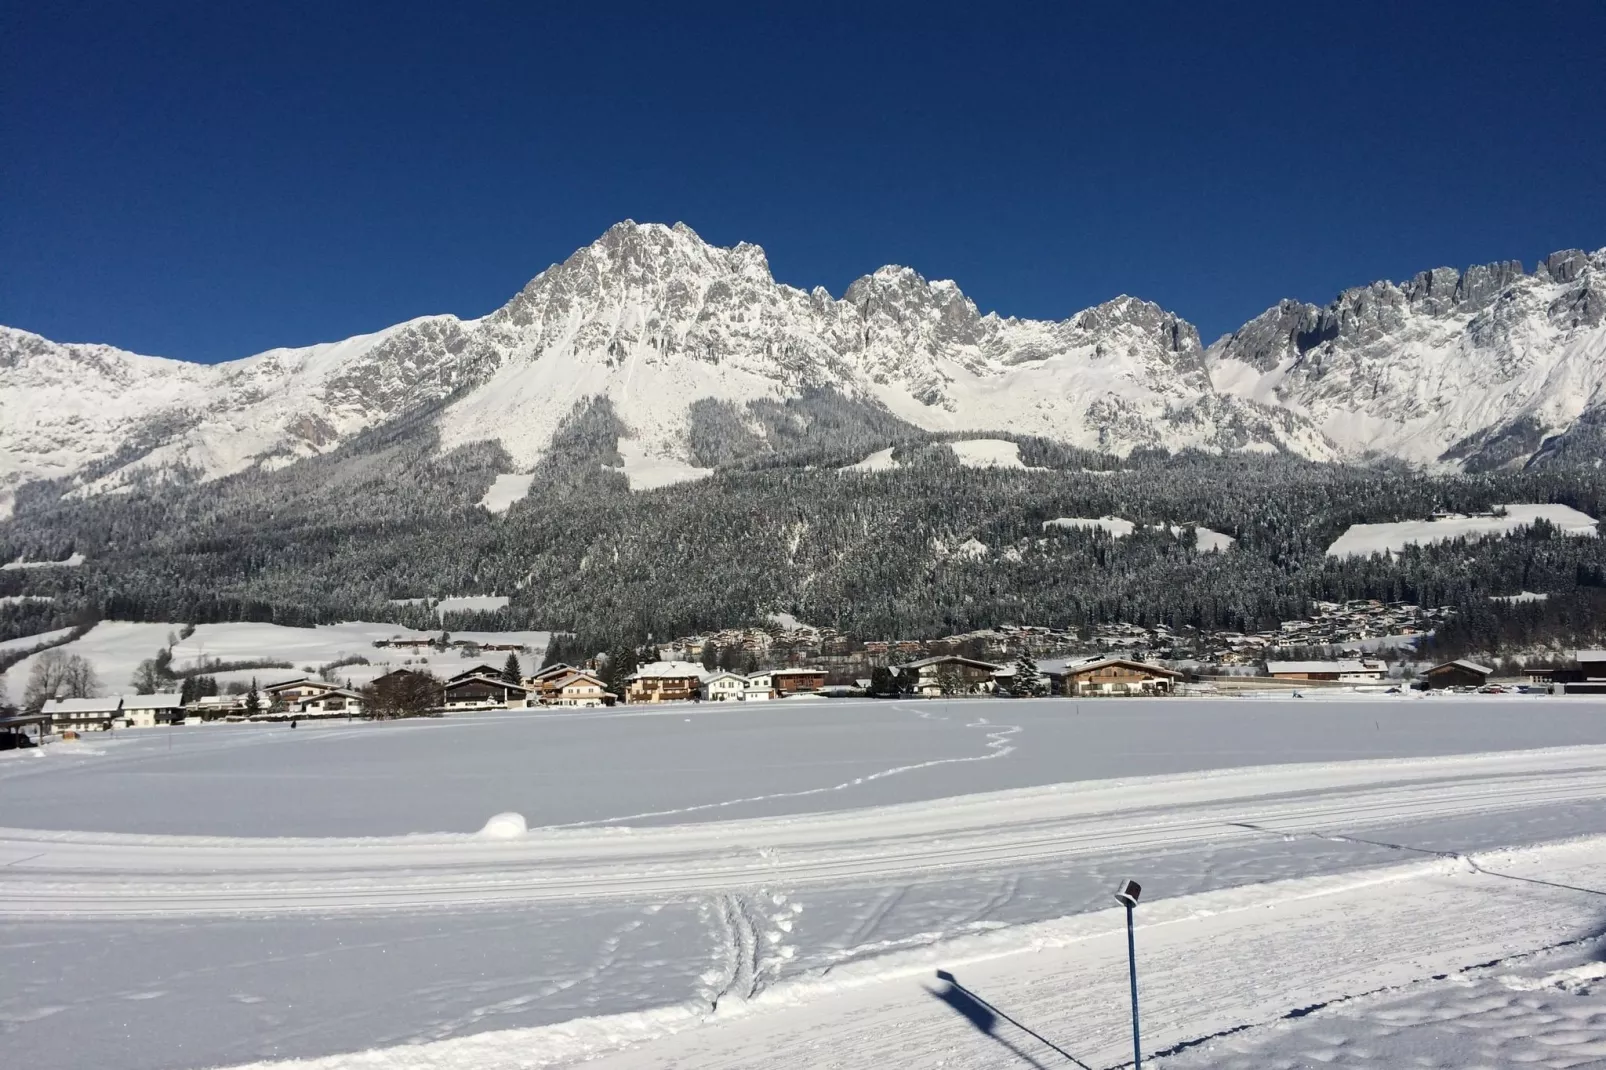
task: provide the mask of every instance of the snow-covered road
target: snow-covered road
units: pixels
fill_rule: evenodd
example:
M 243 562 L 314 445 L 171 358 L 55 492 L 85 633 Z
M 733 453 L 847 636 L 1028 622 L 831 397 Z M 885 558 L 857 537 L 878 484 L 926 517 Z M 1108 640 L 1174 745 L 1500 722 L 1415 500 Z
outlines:
M 1606 797 L 1606 746 L 1447 757 L 1266 767 L 1033 788 L 910 804 L 802 816 L 644 828 L 538 829 L 514 841 L 443 835 L 339 840 L 236 839 L 0 830 L 0 917 L 180 917 L 301 911 L 332 912 L 502 903 L 646 899 L 774 885 L 795 887 L 866 879 L 906 880 L 943 873 L 1012 867 L 1089 855 L 1173 850 L 1278 835 L 1357 829 L 1411 819 L 1456 817 Z

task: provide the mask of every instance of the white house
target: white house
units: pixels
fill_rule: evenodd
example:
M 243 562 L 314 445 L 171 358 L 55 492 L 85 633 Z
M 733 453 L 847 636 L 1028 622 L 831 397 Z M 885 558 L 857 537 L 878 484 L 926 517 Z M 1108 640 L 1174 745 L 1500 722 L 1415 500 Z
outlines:
M 46 700 L 41 712 L 50 716 L 53 727 L 56 731 L 69 730 L 109 730 L 122 715 L 123 698 L 120 694 L 101 698 L 72 698 Z
M 157 693 L 146 695 L 127 695 L 122 697 L 122 716 L 132 727 L 148 727 L 181 723 L 185 716 L 180 694 L 174 693 Z
M 747 686 L 747 679 L 740 674 L 726 670 L 705 673 L 702 679 L 702 697 L 704 701 L 743 701 Z
M 743 678 L 742 701 L 767 701 L 775 696 L 774 674 L 770 671 L 760 671 L 748 675 Z

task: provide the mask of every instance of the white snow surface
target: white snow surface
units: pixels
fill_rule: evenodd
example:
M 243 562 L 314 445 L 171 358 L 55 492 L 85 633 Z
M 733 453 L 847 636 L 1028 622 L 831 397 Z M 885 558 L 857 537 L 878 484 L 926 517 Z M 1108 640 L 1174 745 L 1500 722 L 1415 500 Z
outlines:
M 870 472 L 893 470 L 902 466 L 893 457 L 896 447 L 887 448 L 873 452 L 858 462 L 838 469 L 845 472 L 849 471 Z
M 523 499 L 528 493 L 534 477 L 533 473 L 498 474 L 479 503 L 481 507 L 494 514 L 504 513 L 516 502 Z
M 620 470 L 627 476 L 632 491 L 651 490 L 706 478 L 713 474 L 713 469 L 698 467 L 670 455 L 649 453 L 649 448 L 633 440 L 620 440 L 619 449 L 623 464 Z
M 997 439 L 974 439 L 957 441 L 949 443 L 960 464 L 967 467 L 991 467 L 1026 468 L 1020 457 L 1018 444 L 1012 441 Z
M 72 628 L 64 628 L 7 640 L 0 640 L 0 654 L 30 649 L 45 643 L 53 642 L 70 634 Z
M 510 596 L 482 595 L 474 596 L 450 596 L 439 599 L 435 604 L 437 615 L 452 612 L 476 611 L 481 612 L 492 612 L 506 607 L 510 602 Z
M 1598 520 L 1566 505 L 1513 504 L 1504 506 L 1505 516 L 1457 516 L 1418 521 L 1352 525 L 1326 550 L 1328 556 L 1345 557 L 1397 552 L 1409 545 L 1418 545 L 1463 538 L 1504 535 L 1532 526 L 1536 520 L 1545 519 L 1566 535 L 1592 537 L 1598 535 Z
M 1060 517 L 1042 523 L 1045 531 L 1051 528 L 1072 529 L 1105 530 L 1114 538 L 1122 538 L 1131 534 L 1137 528 L 1133 522 L 1114 516 L 1106 516 L 1099 518 Z
M 689 1066 L 998 1067 L 1021 1065 L 1010 1046 L 1049 1066 L 1057 1056 L 1009 1022 L 983 1034 L 956 1013 L 937 968 L 1089 1066 L 1116 1065 L 1127 1051 L 1124 931 L 1109 890 L 1130 875 L 1146 885 L 1138 916 L 1147 1051 L 1197 1042 L 1159 1065 L 1265 1065 L 1292 1051 L 1404 1065 L 1452 1028 L 1459 1065 L 1577 1065 L 1599 1034 L 1587 1009 L 1600 897 L 1576 890 L 1606 882 L 1606 703 L 1542 695 L 1339 700 L 1066 700 L 776 704 L 736 711 L 683 706 L 593 714 L 509 713 L 414 722 L 148 729 L 0 760 L 8 828 L 0 831 L 0 1003 L 8 1055 L 41 1070 L 103 1064 L 157 1070 L 249 1063 L 330 1070 Z M 541 826 L 504 840 L 480 836 L 488 814 L 538 814 Z M 1511 1017 L 1529 1030 L 1478 1028 Z

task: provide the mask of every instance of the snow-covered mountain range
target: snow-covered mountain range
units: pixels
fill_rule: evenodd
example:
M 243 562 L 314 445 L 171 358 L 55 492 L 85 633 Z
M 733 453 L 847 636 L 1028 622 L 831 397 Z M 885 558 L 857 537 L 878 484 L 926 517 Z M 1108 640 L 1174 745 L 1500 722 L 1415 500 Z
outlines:
M 81 495 L 115 490 L 140 473 L 187 471 L 209 479 L 257 465 L 282 466 L 327 450 L 359 433 L 436 402 L 441 449 L 488 439 L 500 440 L 518 471 L 534 465 L 576 403 L 606 397 L 631 432 L 619 446 L 628 466 L 695 474 L 689 443 L 695 401 L 714 398 L 739 415 L 748 402 L 785 399 L 818 387 L 881 406 L 909 424 L 932 431 L 1006 430 L 1119 453 L 1146 446 L 1289 451 L 1318 460 L 1393 456 L 1424 465 L 1487 467 L 1547 456 L 1599 456 L 1606 423 L 1606 251 L 1553 253 L 1529 275 L 1516 262 L 1425 272 L 1403 284 L 1381 282 L 1347 291 L 1326 308 L 1285 300 L 1206 349 L 1191 324 L 1151 303 L 1123 296 L 1055 322 L 982 315 L 953 282 L 926 280 L 909 268 L 885 267 L 852 283 L 841 298 L 776 283 L 758 246 L 714 247 L 686 227 L 624 222 L 534 279 L 505 305 L 477 321 L 434 315 L 340 342 L 265 353 L 212 366 L 138 355 L 103 345 L 59 344 L 21 330 L 0 327 L 0 515 L 10 512 L 16 488 L 30 480 L 67 478 Z

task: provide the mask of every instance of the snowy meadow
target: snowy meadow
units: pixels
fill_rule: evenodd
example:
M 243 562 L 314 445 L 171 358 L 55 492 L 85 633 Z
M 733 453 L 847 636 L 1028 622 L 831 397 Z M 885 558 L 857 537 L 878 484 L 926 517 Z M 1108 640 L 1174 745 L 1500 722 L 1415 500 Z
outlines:
M 133 730 L 0 758 L 0 1032 L 28 1067 L 103 1065 L 171 1070 L 301 1057 L 319 1066 L 539 1067 L 595 1058 L 605 1065 L 776 1065 L 801 1042 L 845 1066 L 886 1065 L 891 1023 L 910 1022 L 905 1057 L 1005 1067 L 1008 1052 L 930 999 L 932 970 L 946 967 L 1013 999 L 1096 1066 L 1121 1060 L 1120 999 L 1096 994 L 1122 978 L 1108 893 L 1123 876 L 1143 880 L 1152 940 L 1177 951 L 1144 990 L 1163 1009 L 1150 1028 L 1163 1048 L 1290 1011 L 1585 937 L 1599 896 L 1483 875 L 1483 869 L 1530 873 L 1575 889 L 1605 884 L 1606 776 L 1606 701 L 1538 696 L 1329 697 L 1304 699 L 810 701 L 561 714 L 510 712 L 391 723 L 252 724 Z M 1293 963 L 1275 928 L 1247 930 L 1238 922 L 1270 911 L 1312 947 L 1349 942 L 1318 968 L 1284 970 L 1269 989 L 1233 972 L 1247 940 Z M 1094 970 L 1088 997 L 1049 1003 L 1012 987 L 1027 977 L 1045 983 Z M 1355 914 L 1381 881 L 1420 906 Z M 490 816 L 521 813 L 531 831 L 509 839 L 478 834 Z M 1437 910 L 1473 920 L 1429 942 L 1422 914 Z

